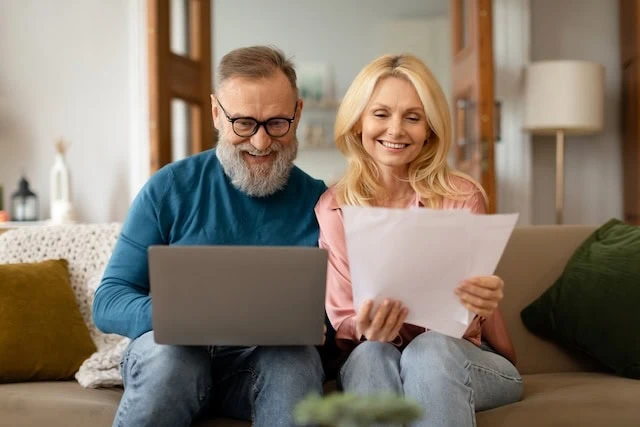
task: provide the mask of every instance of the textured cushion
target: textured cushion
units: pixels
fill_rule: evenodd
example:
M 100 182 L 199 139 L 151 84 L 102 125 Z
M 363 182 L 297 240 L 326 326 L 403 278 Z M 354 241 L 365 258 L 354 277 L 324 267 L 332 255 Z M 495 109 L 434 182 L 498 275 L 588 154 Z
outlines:
M 640 324 L 640 239 L 640 227 L 623 224 L 617 220 L 611 220 L 592 233 L 577 249 L 567 264 L 560 278 L 536 300 L 521 312 L 522 322 L 533 332 L 549 338 L 581 352 L 598 361 L 620 375 L 640 379 L 640 334 L 637 329 Z
M 95 290 L 117 240 L 121 226 L 118 222 L 108 224 L 83 224 L 23 227 L 15 229 L 0 235 L 0 263 L 28 263 L 51 259 L 66 259 L 69 263 L 69 276 L 77 304 L 98 351 L 85 361 L 76 375 L 76 379 L 85 387 L 111 386 L 122 383 L 118 368 L 120 350 L 128 339 L 112 334 L 104 334 L 96 328 L 92 321 L 91 310 Z
M 71 378 L 82 364 L 96 349 L 78 308 L 69 282 L 68 265 L 67 260 L 50 260 L 38 263 L 12 264 L 0 265 L 0 347 L 0 382 L 14 382 L 36 380 L 59 380 Z

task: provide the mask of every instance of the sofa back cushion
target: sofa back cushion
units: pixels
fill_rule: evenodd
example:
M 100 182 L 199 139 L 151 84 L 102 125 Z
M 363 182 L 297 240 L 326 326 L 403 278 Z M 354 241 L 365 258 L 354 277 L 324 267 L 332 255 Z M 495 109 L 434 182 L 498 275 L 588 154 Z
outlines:
M 618 374 L 629 378 L 640 379 L 640 335 L 637 330 L 640 318 L 640 227 L 624 223 L 616 218 L 603 225 L 580 246 L 569 261 L 561 277 L 543 295 L 522 311 L 521 319 L 527 328 L 534 333 L 551 339 L 591 357 Z
M 521 321 L 520 312 L 549 288 L 562 273 L 568 261 L 578 247 L 597 227 L 593 226 L 580 226 L 566 225 L 562 226 L 539 226 L 517 227 L 514 231 L 495 273 L 505 280 L 505 295 L 501 310 L 507 324 L 517 355 L 517 367 L 522 374 L 581 371 L 589 371 L 597 369 L 595 363 L 576 353 L 571 352 L 550 341 L 538 337 L 527 330 Z

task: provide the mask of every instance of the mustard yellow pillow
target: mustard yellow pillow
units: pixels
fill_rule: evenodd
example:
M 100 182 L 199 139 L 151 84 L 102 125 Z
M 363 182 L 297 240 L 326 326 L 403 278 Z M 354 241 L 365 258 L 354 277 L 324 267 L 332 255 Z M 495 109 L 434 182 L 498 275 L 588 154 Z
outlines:
M 26 264 L 0 264 L 0 383 L 45 380 L 62 380 L 72 378 L 82 364 L 96 349 L 76 303 L 69 279 L 67 260 L 51 260 L 43 262 Z

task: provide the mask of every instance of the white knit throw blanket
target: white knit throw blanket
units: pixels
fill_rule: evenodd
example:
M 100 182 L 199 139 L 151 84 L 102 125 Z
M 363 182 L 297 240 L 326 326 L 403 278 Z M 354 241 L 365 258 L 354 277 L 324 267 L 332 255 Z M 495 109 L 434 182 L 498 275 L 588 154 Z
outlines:
M 81 313 L 88 327 L 97 350 L 93 355 L 82 364 L 76 375 L 77 380 L 83 387 L 92 388 L 122 385 L 122 379 L 119 370 L 119 365 L 122 354 L 129 342 L 127 338 L 117 335 L 101 333 L 92 322 L 91 309 L 94 295 L 115 244 L 122 225 L 120 223 L 107 224 L 68 225 L 60 226 L 39 226 L 19 228 L 0 235 L 0 264 L 37 262 L 49 259 L 66 259 L 69 264 L 70 281 Z

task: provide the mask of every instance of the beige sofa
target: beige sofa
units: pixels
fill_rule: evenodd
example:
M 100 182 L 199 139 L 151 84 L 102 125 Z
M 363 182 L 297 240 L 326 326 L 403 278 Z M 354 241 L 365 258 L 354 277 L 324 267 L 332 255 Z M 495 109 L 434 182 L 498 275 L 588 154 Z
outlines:
M 507 285 L 505 298 L 502 309 L 518 354 L 518 367 L 524 376 L 525 396 L 523 401 L 497 409 L 478 413 L 478 426 L 640 426 L 640 382 L 597 371 L 594 364 L 530 334 L 520 322 L 519 312 L 552 284 L 559 275 L 575 248 L 593 231 L 594 227 L 574 226 L 539 226 L 516 228 L 496 273 L 503 277 Z M 110 426 L 121 395 L 120 389 L 83 389 L 75 381 L 8 384 L 0 385 L 0 426 L 89 426 L 93 427 Z M 240 426 L 249 424 L 239 421 L 218 419 L 199 422 L 197 426 Z

